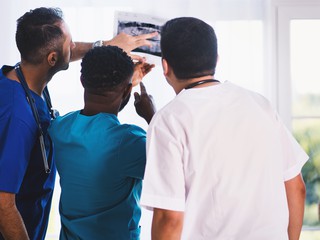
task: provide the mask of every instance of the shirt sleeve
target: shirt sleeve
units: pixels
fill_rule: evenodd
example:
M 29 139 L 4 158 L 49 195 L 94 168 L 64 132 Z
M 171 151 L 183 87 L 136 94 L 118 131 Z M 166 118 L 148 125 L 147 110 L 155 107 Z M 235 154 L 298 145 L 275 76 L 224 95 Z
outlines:
M 119 151 L 119 159 L 120 159 L 123 171 L 122 172 L 126 176 L 139 179 L 143 179 L 145 170 L 146 160 L 146 134 L 144 130 L 138 127 L 132 125 L 128 127 L 128 132 L 122 140 Z
M 279 120 L 278 119 L 279 123 L 280 135 L 283 152 L 283 157 L 284 161 L 283 166 L 283 175 L 284 181 L 287 181 L 295 177 L 300 173 L 303 166 L 308 160 L 309 158 L 308 156 L 296 140 L 283 123 Z
M 21 120 L 14 118 L 8 118 L 0 119 L 0 190 L 13 193 L 18 193 L 26 171 L 28 164 L 31 152 L 34 145 L 35 137 L 36 133 L 32 131 L 28 125 Z
M 152 123 L 149 127 L 147 135 L 147 163 L 144 183 L 142 192 L 141 205 L 149 209 L 158 208 L 176 211 L 184 211 L 185 205 L 185 186 L 183 162 L 183 150 L 181 142 L 178 137 L 184 134 L 178 129 L 178 125 L 174 123 L 174 119 L 167 117 L 166 118 L 159 116 L 154 116 Z

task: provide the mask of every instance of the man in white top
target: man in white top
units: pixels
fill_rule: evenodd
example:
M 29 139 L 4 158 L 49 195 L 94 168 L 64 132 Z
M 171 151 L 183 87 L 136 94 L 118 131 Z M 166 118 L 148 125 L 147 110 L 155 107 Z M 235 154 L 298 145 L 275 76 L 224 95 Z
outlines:
M 298 240 L 301 230 L 304 211 L 305 187 L 300 172 L 308 157 L 281 121 L 266 99 L 262 96 L 228 82 L 220 83 L 214 76 L 217 59 L 217 41 L 214 30 L 207 23 L 195 18 L 185 17 L 170 20 L 163 26 L 161 40 L 163 72 L 168 82 L 173 88 L 177 95 L 173 100 L 153 117 L 147 135 L 147 164 L 141 202 L 142 205 L 153 210 L 152 239 L 217 240 Z

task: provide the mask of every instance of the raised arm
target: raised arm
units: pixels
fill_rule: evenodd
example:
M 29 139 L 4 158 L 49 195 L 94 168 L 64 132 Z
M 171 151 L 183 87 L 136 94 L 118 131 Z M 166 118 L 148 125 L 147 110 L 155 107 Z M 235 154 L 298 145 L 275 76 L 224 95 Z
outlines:
M 138 85 L 142 80 L 155 66 L 154 64 L 150 64 L 146 62 L 136 62 L 134 68 L 134 73 L 132 77 L 132 86 L 134 87 Z
M 117 46 L 121 48 L 128 53 L 129 53 L 136 48 L 143 46 L 151 46 L 151 42 L 147 39 L 150 39 L 158 35 L 157 31 L 152 33 L 144 34 L 134 36 L 123 33 L 121 33 L 119 34 L 109 41 L 107 41 L 106 40 L 105 45 L 113 45 Z
M 23 240 L 29 240 L 29 238 L 24 224 L 20 214 L 17 208 L 16 209 L 15 198 L 15 194 L 3 192 L 0 192 L 0 231 L 5 240 L 17 240 L 15 239 Z
M 296 176 L 296 177 L 285 182 L 285 185 L 287 198 L 289 210 L 289 221 L 288 232 L 289 240 L 299 240 L 299 237 L 301 232 L 303 221 L 304 211 L 304 207 L 306 192 L 305 186 L 301 174 L 300 174 Z
M 71 57 L 70 61 L 76 61 L 82 59 L 87 52 L 93 47 L 93 43 L 83 42 L 75 42 L 75 47 L 72 51 Z
M 154 210 L 152 224 L 152 229 L 151 233 L 152 237 L 152 240 L 179 240 L 181 239 L 181 235 L 183 224 L 184 213 L 183 212 L 160 209 L 155 208 Z
M 142 34 L 143 35 L 133 36 L 123 33 L 121 33 L 116 36 L 112 39 L 108 41 L 103 41 L 103 45 L 108 46 L 106 45 L 111 45 L 120 47 L 121 48 L 129 54 L 130 52 L 136 48 L 143 46 L 149 46 L 152 44 L 151 43 L 148 39 L 155 37 L 159 33 L 155 32 L 154 33 Z M 89 49 L 91 49 L 93 45 L 93 43 L 83 42 L 75 42 L 76 45 L 74 49 L 72 50 L 71 61 L 75 61 L 81 59 Z M 140 61 L 139 56 L 135 55 L 134 54 L 134 59 L 138 61 Z
M 144 85 L 141 81 L 140 84 L 140 89 L 141 93 L 140 94 L 136 92 L 134 94 L 135 99 L 134 104 L 134 105 L 139 116 L 140 116 L 146 120 L 148 124 L 151 122 L 152 118 L 156 111 L 156 108 L 152 96 L 148 94 Z

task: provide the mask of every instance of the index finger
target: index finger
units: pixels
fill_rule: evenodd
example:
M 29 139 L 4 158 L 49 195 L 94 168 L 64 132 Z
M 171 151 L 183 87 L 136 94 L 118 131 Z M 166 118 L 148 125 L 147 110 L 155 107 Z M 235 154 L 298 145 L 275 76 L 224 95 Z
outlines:
M 148 39 L 152 38 L 158 35 L 158 32 L 151 32 L 153 33 L 149 33 L 138 35 L 136 36 L 137 40 L 141 40 Z
M 145 62 L 145 57 L 139 56 L 141 55 L 132 54 L 128 54 L 134 62 L 143 62 L 141 63 Z
M 141 96 L 143 94 L 147 94 L 147 92 L 145 86 L 142 82 L 141 80 L 140 85 Z

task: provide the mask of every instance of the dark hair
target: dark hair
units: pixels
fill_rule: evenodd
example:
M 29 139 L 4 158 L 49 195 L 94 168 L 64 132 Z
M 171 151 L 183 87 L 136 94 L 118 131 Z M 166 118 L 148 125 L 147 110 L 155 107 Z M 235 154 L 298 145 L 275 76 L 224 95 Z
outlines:
M 188 17 L 182 17 L 170 20 L 162 27 L 161 36 L 161 45 L 162 57 L 167 60 L 168 63 L 172 68 L 177 78 L 182 79 L 186 79 L 204 76 L 205 75 L 213 75 L 215 72 L 217 57 L 217 39 L 213 28 L 204 22 L 196 18 Z
M 111 90 L 115 87 L 127 81 L 132 77 L 134 70 L 134 66 L 133 62 L 129 56 L 121 48 L 114 46 L 103 46 L 101 47 L 96 47 L 88 51 L 82 60 L 81 67 L 81 80 L 84 88 L 91 89 L 99 89 L 103 90 L 107 89 Z
M 17 20 L 16 43 L 21 55 L 21 58 L 31 63 L 36 64 L 40 63 L 47 54 L 51 51 L 62 51 L 62 47 L 63 33 L 59 25 L 63 20 L 63 14 L 60 8 L 48 8 L 40 7 L 42 8 L 37 8 L 26 13 L 21 17 Z

